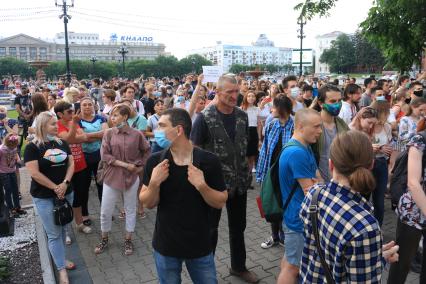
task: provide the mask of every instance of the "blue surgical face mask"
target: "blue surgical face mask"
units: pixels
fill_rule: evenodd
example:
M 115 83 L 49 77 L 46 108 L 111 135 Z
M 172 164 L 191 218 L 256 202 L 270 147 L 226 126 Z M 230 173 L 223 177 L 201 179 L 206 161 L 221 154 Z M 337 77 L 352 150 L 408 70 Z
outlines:
M 154 95 L 156 97 L 160 97 L 161 96 L 161 92 L 155 92 Z
M 166 137 L 165 132 L 166 131 L 160 130 L 155 130 L 154 133 L 154 137 L 156 141 L 156 142 L 160 147 L 164 149 L 169 147 L 171 145 L 171 141 Z
M 295 100 L 296 99 L 299 97 L 300 93 L 300 89 L 297 87 L 293 87 L 292 89 L 291 87 L 291 92 L 290 94 L 291 98 Z
M 46 137 L 48 141 L 55 141 L 56 140 L 56 136 L 48 134 L 47 135 Z
M 120 123 L 116 126 L 118 129 L 119 129 L 125 126 L 126 124 L 126 122 L 124 121 Z
M 6 118 L 6 114 L 4 113 L 0 113 L 0 120 L 2 120 Z
M 185 101 L 185 98 L 182 96 L 178 96 L 177 99 L 177 103 L 181 103 Z

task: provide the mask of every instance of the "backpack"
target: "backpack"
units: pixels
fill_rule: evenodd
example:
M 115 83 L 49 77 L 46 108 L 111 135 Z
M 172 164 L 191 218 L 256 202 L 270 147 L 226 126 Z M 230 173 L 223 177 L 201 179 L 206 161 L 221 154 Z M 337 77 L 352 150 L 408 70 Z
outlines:
M 295 192 L 299 182 L 296 181 L 283 207 L 282 196 L 279 180 L 279 157 L 268 170 L 261 186 L 260 197 L 263 214 L 267 222 L 278 222 L 282 220 L 283 214 L 287 208 Z M 284 145 L 279 156 L 280 156 L 287 147 L 298 146 L 297 142 L 289 142 Z
M 408 153 L 409 149 L 406 149 L 397 156 L 394 166 L 392 170 L 392 176 L 390 182 L 390 188 L 391 198 L 392 204 L 397 205 L 402 195 L 407 192 L 408 168 Z M 422 176 L 426 165 L 426 155 L 423 154 L 422 163 Z M 426 144 L 426 130 L 418 133 L 422 137 L 425 144 Z

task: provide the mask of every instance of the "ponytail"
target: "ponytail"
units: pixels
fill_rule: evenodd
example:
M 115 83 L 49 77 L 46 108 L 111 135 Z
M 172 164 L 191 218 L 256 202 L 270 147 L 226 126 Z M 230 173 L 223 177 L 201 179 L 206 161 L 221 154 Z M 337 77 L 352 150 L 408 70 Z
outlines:
M 372 192 L 375 188 L 376 184 L 375 179 L 370 170 L 364 167 L 357 167 L 354 172 L 350 174 L 348 178 L 349 180 L 350 185 L 353 190 L 362 194 L 368 194 Z

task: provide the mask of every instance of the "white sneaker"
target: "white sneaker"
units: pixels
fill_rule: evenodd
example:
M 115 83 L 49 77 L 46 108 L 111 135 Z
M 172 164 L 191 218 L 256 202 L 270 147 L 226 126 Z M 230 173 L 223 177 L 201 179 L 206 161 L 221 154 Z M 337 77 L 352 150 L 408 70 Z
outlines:
M 72 241 L 69 235 L 67 233 L 65 240 L 66 245 L 71 245 L 72 243 Z
M 273 237 L 271 235 L 266 241 L 262 242 L 261 247 L 261 248 L 265 249 L 269 248 L 278 244 L 279 242 L 274 241 Z

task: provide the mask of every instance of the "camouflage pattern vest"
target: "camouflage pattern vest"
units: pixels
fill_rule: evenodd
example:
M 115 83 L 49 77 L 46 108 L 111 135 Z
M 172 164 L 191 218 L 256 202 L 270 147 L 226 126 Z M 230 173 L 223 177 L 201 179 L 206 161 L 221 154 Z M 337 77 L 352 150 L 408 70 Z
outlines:
M 204 149 L 217 155 L 221 162 L 225 183 L 231 196 L 236 193 L 240 195 L 246 192 L 249 185 L 249 180 L 248 165 L 246 157 L 248 138 L 247 128 L 248 124 L 248 118 L 245 112 L 236 107 L 234 109 L 236 117 L 236 125 L 235 142 L 233 142 L 226 132 L 223 122 L 215 106 L 211 105 L 202 112 L 210 134 L 210 139 L 209 143 L 203 146 Z

